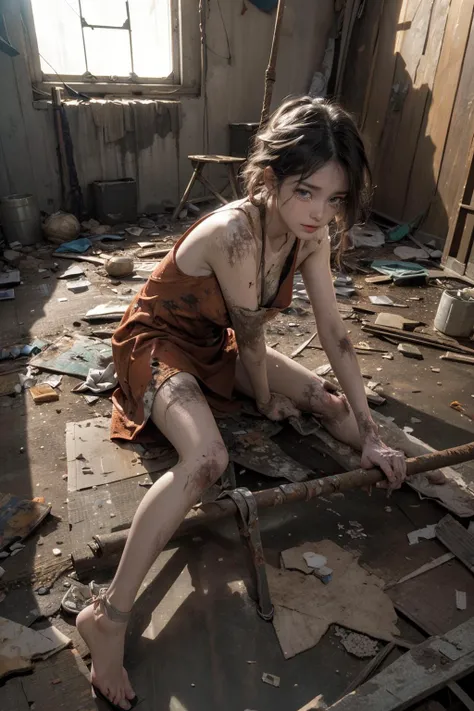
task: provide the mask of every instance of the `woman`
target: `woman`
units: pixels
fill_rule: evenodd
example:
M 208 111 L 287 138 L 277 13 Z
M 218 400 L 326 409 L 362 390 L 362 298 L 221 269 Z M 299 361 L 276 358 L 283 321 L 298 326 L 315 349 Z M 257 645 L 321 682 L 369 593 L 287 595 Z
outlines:
M 352 119 L 339 107 L 306 96 L 284 102 L 258 137 L 244 174 L 248 197 L 214 212 L 191 227 L 157 268 L 130 306 L 112 341 L 120 387 L 114 395 L 112 437 L 133 440 L 150 419 L 176 448 L 180 462 L 160 478 L 147 493 L 137 510 L 117 573 L 109 589 L 78 616 L 78 628 L 90 648 L 93 662 L 92 683 L 116 708 L 129 708 L 137 702 L 122 664 L 126 624 L 135 596 L 149 567 L 202 492 L 219 478 L 227 466 L 228 456 L 209 404 L 220 410 L 229 409 L 234 389 L 253 397 L 260 412 L 272 420 L 281 420 L 302 411 L 314 413 L 333 436 L 361 450 L 363 467 L 380 466 L 393 488 L 401 485 L 406 472 L 404 455 L 385 446 L 371 417 L 356 356 L 337 307 L 331 278 L 329 227 L 349 228 L 359 217 L 370 193 L 370 173 L 363 145 Z M 335 395 L 326 390 L 322 379 L 265 344 L 264 323 L 291 302 L 294 270 L 300 269 L 313 309 L 321 341 L 345 395 Z

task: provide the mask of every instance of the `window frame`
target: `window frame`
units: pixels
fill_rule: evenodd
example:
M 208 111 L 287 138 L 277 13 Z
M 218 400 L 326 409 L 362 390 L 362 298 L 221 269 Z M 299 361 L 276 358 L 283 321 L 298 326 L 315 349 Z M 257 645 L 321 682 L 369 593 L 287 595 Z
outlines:
M 83 77 L 78 79 L 77 75 L 66 75 L 46 74 L 42 71 L 35 29 L 31 0 L 21 0 L 25 32 L 28 48 L 28 61 L 33 88 L 49 94 L 51 89 L 64 81 L 75 90 L 94 97 L 123 96 L 155 97 L 160 96 L 199 95 L 201 82 L 201 64 L 199 14 L 199 4 L 194 0 L 171 0 L 172 46 L 172 59 L 173 69 L 169 76 L 158 80 L 154 78 L 142 78 L 138 81 L 131 80 L 127 77 L 119 77 L 116 81 L 88 80 Z

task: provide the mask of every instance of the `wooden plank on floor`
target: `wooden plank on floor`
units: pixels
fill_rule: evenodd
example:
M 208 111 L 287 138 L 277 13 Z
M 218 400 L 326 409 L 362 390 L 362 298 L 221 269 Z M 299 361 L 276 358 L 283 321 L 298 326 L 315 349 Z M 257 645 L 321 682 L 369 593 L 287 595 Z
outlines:
M 455 681 L 474 670 L 474 617 L 443 636 L 431 638 L 414 648 L 362 686 L 356 691 L 332 705 L 330 709 L 336 711 L 401 711 L 433 694 L 451 681 Z
M 90 684 L 80 669 L 74 654 L 71 650 L 65 650 L 54 656 L 36 664 L 32 675 L 21 680 L 22 688 L 30 706 L 34 706 L 35 711 L 72 711 L 97 711 L 97 706 L 92 697 Z
M 473 615 L 474 588 L 474 578 L 466 568 L 458 561 L 454 559 L 437 568 L 426 572 L 419 576 L 389 588 L 387 592 L 397 610 L 428 634 L 443 634 L 458 625 L 463 623 Z M 463 611 L 456 609 L 456 589 L 467 593 L 468 609 Z
M 21 679 L 17 678 L 13 678 L 0 687 L 0 708 L 4 711 L 31 711 L 21 683 Z
M 447 515 L 436 525 L 436 537 L 474 574 L 474 536 L 457 521 L 452 516 Z

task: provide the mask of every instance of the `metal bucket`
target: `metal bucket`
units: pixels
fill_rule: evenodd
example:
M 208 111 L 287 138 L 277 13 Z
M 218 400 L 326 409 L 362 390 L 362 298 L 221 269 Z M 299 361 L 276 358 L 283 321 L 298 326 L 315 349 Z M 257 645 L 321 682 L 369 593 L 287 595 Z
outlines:
M 32 245 L 42 240 L 40 211 L 33 196 L 29 194 L 14 194 L 0 199 L 0 219 L 5 237 L 9 244 L 18 241 L 24 246 Z
M 459 337 L 469 337 L 474 329 L 474 299 L 464 298 L 461 296 L 463 292 L 459 290 L 445 290 L 442 294 L 434 322 L 435 328 L 448 336 Z

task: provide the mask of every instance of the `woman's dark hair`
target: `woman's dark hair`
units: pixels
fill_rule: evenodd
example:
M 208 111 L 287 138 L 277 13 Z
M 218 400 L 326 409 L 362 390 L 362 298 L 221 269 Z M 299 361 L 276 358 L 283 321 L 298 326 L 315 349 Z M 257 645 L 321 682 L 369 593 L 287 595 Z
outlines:
M 352 117 L 338 105 L 325 100 L 305 96 L 286 100 L 270 118 L 269 122 L 255 137 L 252 150 L 243 172 L 244 183 L 250 199 L 255 205 L 265 200 L 264 168 L 271 167 L 280 185 L 289 176 L 299 176 L 303 180 L 332 160 L 337 161 L 346 171 L 349 187 L 343 210 L 337 217 L 337 233 L 348 230 L 357 222 L 365 219 L 372 191 L 371 173 L 363 143 Z

